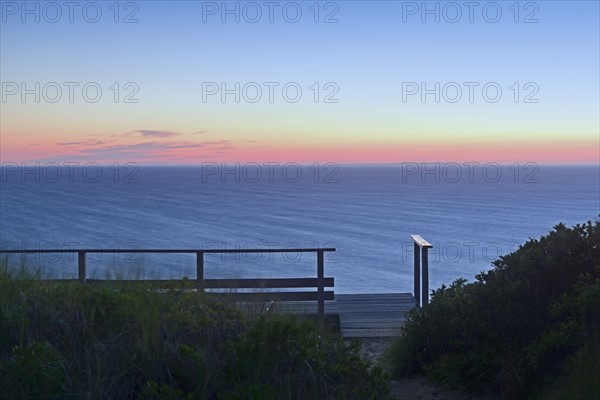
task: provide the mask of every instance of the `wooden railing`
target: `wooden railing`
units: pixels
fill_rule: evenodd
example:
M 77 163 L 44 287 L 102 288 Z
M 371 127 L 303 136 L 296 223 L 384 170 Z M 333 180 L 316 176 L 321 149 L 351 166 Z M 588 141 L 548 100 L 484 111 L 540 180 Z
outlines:
M 334 287 L 334 278 L 324 276 L 324 253 L 336 251 L 336 248 L 310 248 L 286 249 L 150 249 L 83 249 L 19 250 L 0 250 L 0 254 L 70 253 L 78 255 L 78 281 L 83 284 L 93 281 L 95 283 L 105 283 L 116 282 L 109 280 L 92 280 L 87 278 L 86 265 L 86 254 L 91 253 L 115 253 L 196 254 L 196 271 L 195 288 L 200 289 L 231 289 L 298 288 L 316 288 L 318 291 L 274 292 L 231 292 L 222 294 L 233 298 L 237 301 L 260 301 L 272 299 L 284 301 L 304 301 L 317 300 L 319 320 L 324 320 L 324 300 L 334 300 L 334 291 L 325 291 L 325 287 Z M 261 279 L 205 279 L 205 254 L 242 253 L 316 253 L 317 265 L 317 278 L 283 278 Z M 157 284 L 168 282 L 173 280 L 127 280 L 128 283 L 142 282 Z
M 324 277 L 324 253 L 336 251 L 336 248 L 303 248 L 299 249 L 191 249 L 73 249 L 35 250 L 0 250 L 0 254 L 64 253 L 78 253 L 78 281 L 85 284 L 88 280 L 86 273 L 86 253 L 145 253 L 196 254 L 196 271 L 195 288 L 200 289 L 230 289 L 298 288 L 317 288 L 316 292 L 299 291 L 295 292 L 250 292 L 228 293 L 226 295 L 234 296 L 241 301 L 259 301 L 273 299 L 284 301 L 286 300 L 303 301 L 317 300 L 319 319 L 324 318 L 324 300 L 334 300 L 334 291 L 325 291 L 325 287 L 334 287 L 334 277 Z M 317 278 L 282 278 L 260 279 L 205 279 L 204 275 L 205 259 L 205 254 L 242 253 L 293 253 L 291 252 L 316 253 L 317 257 Z M 414 289 L 413 293 L 418 307 L 428 303 L 429 292 L 428 249 L 434 247 L 419 235 L 411 235 L 414 245 Z M 158 284 L 166 282 L 170 280 L 142 280 L 147 283 Z M 105 282 L 114 282 L 109 280 L 92 280 L 96 283 Z M 141 282 L 132 280 L 127 282 Z
M 434 247 L 419 235 L 410 235 L 414 243 L 414 292 L 413 294 L 416 300 L 417 306 L 422 306 L 428 303 L 429 295 L 429 282 L 428 259 L 428 249 Z

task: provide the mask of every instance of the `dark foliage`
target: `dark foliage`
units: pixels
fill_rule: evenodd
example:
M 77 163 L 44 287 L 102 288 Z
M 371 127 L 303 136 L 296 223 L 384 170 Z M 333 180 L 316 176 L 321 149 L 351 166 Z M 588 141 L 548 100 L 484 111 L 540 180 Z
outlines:
M 514 252 L 495 261 L 493 269 L 478 275 L 472 284 L 458 279 L 452 285 L 433 291 L 431 303 L 422 309 L 415 309 L 410 313 L 402 335 L 390 351 L 389 358 L 397 375 L 425 372 L 436 381 L 450 386 L 466 388 L 505 398 L 525 398 L 538 392 L 552 380 L 568 371 L 571 360 L 585 348 L 598 348 L 600 327 L 600 280 L 600 223 L 589 223 L 571 228 L 559 224 L 547 235 L 537 240 L 531 239 Z

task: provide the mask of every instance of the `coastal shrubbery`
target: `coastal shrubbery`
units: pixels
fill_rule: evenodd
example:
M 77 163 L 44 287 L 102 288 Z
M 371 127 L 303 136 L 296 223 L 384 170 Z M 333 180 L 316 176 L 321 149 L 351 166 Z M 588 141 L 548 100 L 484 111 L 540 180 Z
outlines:
M 514 252 L 494 261 L 494 269 L 477 275 L 475 283 L 467 283 L 463 278 L 432 292 L 431 303 L 422 309 L 413 309 L 409 315 L 401 337 L 395 342 L 387 357 L 397 377 L 423 372 L 439 383 L 455 387 L 466 388 L 497 397 L 514 399 L 531 397 L 548 398 L 594 398 L 600 394 L 599 379 L 600 373 L 600 223 L 588 223 L 569 228 L 560 223 L 548 234 L 537 240 L 531 239 Z
M 384 399 L 389 391 L 385 378 L 379 369 L 369 370 L 367 363 L 360 358 L 357 344 L 347 345 L 338 336 L 323 332 L 311 321 L 297 317 L 235 310 L 231 305 L 217 302 L 203 294 L 175 289 L 159 292 L 145 288 L 129 288 L 125 286 L 117 290 L 73 283 L 51 283 L 29 278 L 12 278 L 6 273 L 0 274 L 0 397 L 7 399 L 37 398 L 52 399 L 298 399 Z

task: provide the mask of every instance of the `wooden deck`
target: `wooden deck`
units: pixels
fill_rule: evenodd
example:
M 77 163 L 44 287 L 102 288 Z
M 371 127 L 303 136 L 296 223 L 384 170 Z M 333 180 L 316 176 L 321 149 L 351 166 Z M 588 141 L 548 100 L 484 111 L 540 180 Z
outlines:
M 344 338 L 356 338 L 393 337 L 398 335 L 404 321 L 406 312 L 415 307 L 416 301 L 411 293 L 387 293 L 385 294 L 335 294 L 335 308 L 339 314 L 341 333 Z M 326 305 L 326 314 L 333 311 L 328 310 Z
M 405 313 L 417 305 L 413 295 L 409 293 L 348 294 L 336 294 L 333 300 L 325 302 L 325 315 L 339 315 L 341 333 L 344 338 L 382 338 L 398 336 L 401 327 L 405 319 Z M 317 308 L 316 302 L 285 302 L 275 306 L 281 311 L 308 314 L 316 314 Z

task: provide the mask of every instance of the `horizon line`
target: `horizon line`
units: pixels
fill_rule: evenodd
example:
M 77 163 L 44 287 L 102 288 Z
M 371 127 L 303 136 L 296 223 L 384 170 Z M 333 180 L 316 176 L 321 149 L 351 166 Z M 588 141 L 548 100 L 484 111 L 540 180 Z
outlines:
M 510 166 L 516 164 L 523 165 L 532 164 L 540 166 L 588 167 L 592 166 L 596 166 L 600 168 L 600 159 L 597 163 L 593 162 L 547 162 L 525 161 L 502 162 L 494 161 L 426 161 L 381 162 L 354 162 L 317 161 L 311 162 L 281 161 L 206 161 L 195 163 L 141 163 L 133 161 L 119 161 L 107 162 L 83 161 L 35 161 L 7 162 L 1 162 L 0 167 L 21 166 L 34 167 L 38 164 L 49 164 L 66 165 L 74 167 L 79 167 L 92 164 L 99 166 L 107 166 L 134 164 L 141 167 L 195 167 L 210 164 L 235 164 L 246 165 L 250 164 L 267 165 L 271 164 L 276 165 L 294 164 L 304 166 L 312 166 L 316 164 L 323 165 L 332 164 L 340 166 L 400 166 L 408 164 L 446 164 L 473 165 L 477 166 L 489 164 L 494 164 L 504 166 Z

